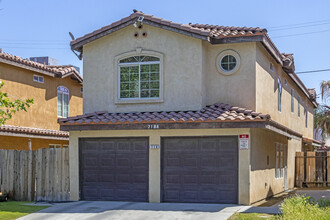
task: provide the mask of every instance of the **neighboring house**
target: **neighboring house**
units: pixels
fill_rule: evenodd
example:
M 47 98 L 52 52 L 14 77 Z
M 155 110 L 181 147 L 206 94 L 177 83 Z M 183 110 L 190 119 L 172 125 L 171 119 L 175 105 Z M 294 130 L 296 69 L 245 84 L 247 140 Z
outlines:
M 168 21 L 136 11 L 128 17 L 72 41 L 71 48 L 83 55 L 84 79 L 84 90 L 83 115 L 59 120 L 61 128 L 70 132 L 70 190 L 71 200 L 110 200 L 164 202 L 231 203 L 250 204 L 294 187 L 295 152 L 302 151 L 304 146 L 313 144 L 313 111 L 317 104 L 301 81 L 294 72 L 293 56 L 289 54 L 281 54 L 270 39 L 265 29 L 194 24 L 184 25 Z
M 45 65 L 2 52 L 0 50 L 0 81 L 4 81 L 4 86 L 0 91 L 8 93 L 10 99 L 21 99 L 34 98 L 34 103 L 26 112 L 22 111 L 18 112 L 4 125 L 0 127 L 0 149 L 33 150 L 40 148 L 68 146 L 69 142 L 68 132 L 59 130 L 59 126 L 57 122 L 57 118 L 72 116 L 82 113 L 82 78 L 76 70 L 71 66 L 55 66 Z

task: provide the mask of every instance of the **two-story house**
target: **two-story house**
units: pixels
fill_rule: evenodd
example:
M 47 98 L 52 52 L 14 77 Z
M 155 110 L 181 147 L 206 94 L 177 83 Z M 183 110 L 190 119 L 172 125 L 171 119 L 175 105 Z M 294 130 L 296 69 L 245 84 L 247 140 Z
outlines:
M 59 130 L 58 118 L 72 116 L 82 113 L 82 83 L 83 79 L 73 66 L 45 65 L 5 53 L 0 51 L 0 81 L 4 82 L 4 87 L 2 87 L 1 92 L 6 92 L 11 100 L 33 98 L 35 103 L 25 111 L 19 111 L 4 125 L 0 126 L 0 149 L 33 150 L 50 147 L 61 147 L 69 145 L 69 136 L 68 132 Z
M 61 128 L 70 132 L 70 186 L 71 200 L 108 200 L 166 202 L 231 203 L 250 204 L 294 187 L 295 151 L 302 151 L 306 143 L 313 142 L 313 110 L 317 105 L 295 73 L 293 56 L 289 54 L 281 54 L 268 36 L 266 29 L 194 24 L 183 25 L 145 14 L 135 10 L 133 14 L 118 21 L 72 41 L 71 48 L 83 55 L 84 78 L 83 115 L 59 120 Z

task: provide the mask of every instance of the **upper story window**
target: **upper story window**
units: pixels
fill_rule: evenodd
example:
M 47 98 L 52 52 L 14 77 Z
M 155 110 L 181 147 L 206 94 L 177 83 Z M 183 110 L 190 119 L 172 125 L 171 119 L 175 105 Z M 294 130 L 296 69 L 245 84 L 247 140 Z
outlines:
M 305 126 L 307 129 L 308 125 L 308 112 L 306 108 L 305 109 Z
M 44 77 L 42 76 L 37 75 L 33 75 L 33 81 L 40 83 L 44 83 Z
M 227 55 L 223 57 L 220 62 L 221 68 L 225 71 L 231 71 L 236 67 L 237 63 L 236 58 L 234 56 L 230 55 Z
M 160 58 L 152 56 L 134 56 L 126 58 L 119 60 L 119 99 L 141 99 L 160 98 Z
M 270 63 L 270 69 L 273 73 L 274 71 L 274 67 L 272 63 Z
M 282 96 L 282 87 L 280 79 L 278 79 L 278 89 L 277 87 L 278 91 L 278 111 L 282 112 L 281 111 Z
M 225 50 L 218 54 L 216 61 L 216 64 L 218 71 L 224 75 L 230 75 L 234 73 L 239 69 L 240 65 L 240 57 L 238 53 L 236 51 L 232 50 L 228 49 L 230 50 Z
M 291 89 L 291 112 L 294 112 L 294 89 Z
M 298 117 L 300 117 L 300 96 L 298 96 Z
M 62 86 L 59 86 L 57 89 L 57 113 L 58 117 L 68 117 L 69 109 L 69 90 L 66 88 Z

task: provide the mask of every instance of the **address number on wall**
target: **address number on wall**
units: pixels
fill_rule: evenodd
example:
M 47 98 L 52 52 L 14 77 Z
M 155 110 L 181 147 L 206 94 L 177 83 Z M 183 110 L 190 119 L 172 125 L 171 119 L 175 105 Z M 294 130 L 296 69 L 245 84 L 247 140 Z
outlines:
M 159 129 L 159 125 L 157 124 L 148 124 L 147 127 L 149 129 Z
M 153 145 L 150 145 L 150 149 L 159 149 L 159 145 L 157 144 Z

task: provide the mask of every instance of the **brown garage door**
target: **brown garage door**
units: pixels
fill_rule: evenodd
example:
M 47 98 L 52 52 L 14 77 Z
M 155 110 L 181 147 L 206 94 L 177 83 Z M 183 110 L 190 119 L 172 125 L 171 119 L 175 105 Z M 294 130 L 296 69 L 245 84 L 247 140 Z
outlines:
M 148 138 L 107 138 L 103 139 L 80 139 L 80 193 L 82 200 L 100 200 L 123 201 L 148 201 Z
M 189 137 L 162 138 L 162 194 L 164 202 L 187 202 L 210 203 L 230 203 L 234 204 L 238 202 L 238 143 L 236 135 L 226 137 Z

